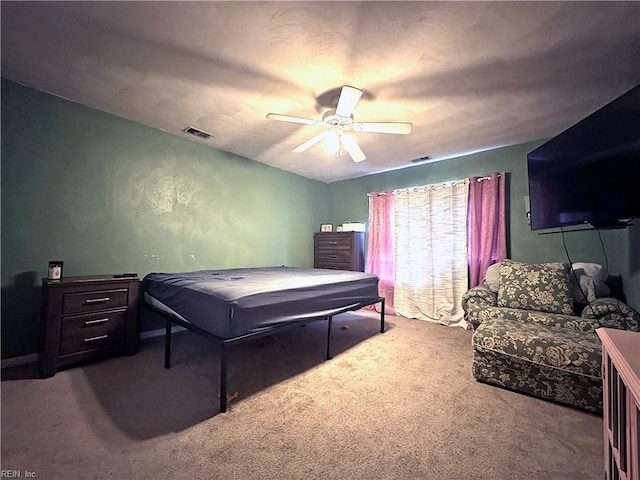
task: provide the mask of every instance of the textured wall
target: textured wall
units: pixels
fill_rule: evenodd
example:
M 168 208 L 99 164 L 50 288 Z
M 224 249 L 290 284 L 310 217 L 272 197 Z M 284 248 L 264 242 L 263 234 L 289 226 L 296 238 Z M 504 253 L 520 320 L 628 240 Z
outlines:
M 313 233 L 328 216 L 327 185 L 261 164 L 2 80 L 2 358 L 35 352 L 39 311 L 39 286 L 50 259 L 64 260 L 64 276 L 124 272 L 176 271 L 247 266 L 285 265 L 308 267 L 313 266 Z
M 329 189 L 329 203 L 332 223 L 339 224 L 348 221 L 368 221 L 368 192 L 423 185 L 501 171 L 507 172 L 508 222 L 508 248 L 510 258 L 528 262 L 567 261 L 562 234 L 544 235 L 531 231 L 526 219 L 524 197 L 528 195 L 526 154 L 543 142 L 531 142 L 525 144 L 500 148 L 452 159 L 330 184 Z M 629 305 L 640 311 L 640 224 L 628 229 L 603 231 L 599 234 L 595 230 L 565 233 L 564 240 L 572 262 L 584 261 L 608 264 L 610 273 L 622 276 Z
M 327 185 L 300 177 L 2 80 L 2 227 L 2 358 L 35 353 L 40 301 L 39 279 L 46 275 L 48 260 L 61 259 L 65 261 L 64 275 L 75 275 L 132 271 L 142 275 L 151 271 L 271 265 L 311 266 L 313 262 L 313 233 L 322 222 L 367 221 L 367 192 L 426 184 L 497 171 L 508 171 L 510 206 L 509 241 L 511 258 L 527 261 L 566 261 L 561 236 L 532 233 L 526 223 L 523 198 L 526 194 L 526 154 L 542 142 L 507 147 L 449 160 Z M 627 230 L 601 232 L 610 271 L 622 275 L 630 306 L 640 310 L 640 225 Z M 565 234 L 565 241 L 572 260 L 606 262 L 596 231 Z M 142 329 L 157 328 L 158 324 L 147 322 Z

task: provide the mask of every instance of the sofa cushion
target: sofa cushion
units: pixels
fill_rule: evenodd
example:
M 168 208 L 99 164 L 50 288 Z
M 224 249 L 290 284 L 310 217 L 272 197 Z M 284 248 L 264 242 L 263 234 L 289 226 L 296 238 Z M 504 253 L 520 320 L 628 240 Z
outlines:
M 601 376 L 601 344 L 596 333 L 509 320 L 495 320 L 488 322 L 483 322 L 473 335 L 473 341 L 474 349 L 489 350 L 498 353 L 503 356 L 517 358 L 528 363 L 568 372 L 576 375 L 589 377 L 596 383 L 600 382 Z
M 569 315 L 573 314 L 573 300 L 570 294 L 569 272 L 570 264 L 554 263 L 532 264 L 510 261 L 503 261 L 500 266 L 500 283 L 498 291 L 498 306 L 505 307 Z
M 602 412 L 602 382 L 600 369 L 601 357 L 601 344 L 595 332 L 584 332 L 562 328 L 530 324 L 526 322 L 492 319 L 481 324 L 472 337 L 473 347 L 473 375 L 477 380 L 598 413 Z

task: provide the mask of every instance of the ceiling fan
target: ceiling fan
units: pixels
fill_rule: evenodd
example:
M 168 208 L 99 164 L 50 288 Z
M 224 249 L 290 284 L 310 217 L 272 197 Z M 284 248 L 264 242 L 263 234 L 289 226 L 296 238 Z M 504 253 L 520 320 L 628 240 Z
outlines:
M 266 118 L 274 120 L 322 127 L 324 131 L 308 140 L 294 149 L 295 153 L 302 153 L 320 141 L 325 140 L 332 151 L 338 156 L 341 144 L 355 162 L 360 162 L 366 159 L 366 156 L 350 132 L 397 134 L 410 134 L 412 129 L 412 124 L 407 122 L 355 122 L 353 112 L 363 93 L 360 89 L 349 86 L 343 86 L 339 95 L 335 109 L 330 109 L 324 113 L 321 120 L 316 120 L 273 113 L 267 113 Z

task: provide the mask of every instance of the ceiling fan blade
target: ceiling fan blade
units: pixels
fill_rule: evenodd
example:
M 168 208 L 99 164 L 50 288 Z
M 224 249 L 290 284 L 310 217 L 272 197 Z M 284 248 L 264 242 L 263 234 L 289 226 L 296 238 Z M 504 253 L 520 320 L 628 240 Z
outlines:
M 341 92 L 336 108 L 335 113 L 340 116 L 345 117 L 350 117 L 354 109 L 357 104 L 363 93 L 362 91 L 356 88 L 349 86 L 343 86 Z
M 304 118 L 292 116 L 278 114 L 272 113 L 268 113 L 266 116 L 267 119 L 270 119 L 280 121 L 296 123 L 304 124 L 313 125 L 320 123 L 315 120 Z
M 359 122 L 354 124 L 354 129 L 358 131 L 370 133 L 404 134 L 409 134 L 412 130 L 412 124 L 408 122 Z
M 294 149 L 293 152 L 297 153 L 301 153 L 305 151 L 311 147 L 312 146 L 324 139 L 329 132 L 323 132 L 308 140 Z
M 350 155 L 354 162 L 360 162 L 366 159 L 367 157 L 357 143 L 354 137 L 348 134 L 343 134 L 339 136 L 342 144 Z

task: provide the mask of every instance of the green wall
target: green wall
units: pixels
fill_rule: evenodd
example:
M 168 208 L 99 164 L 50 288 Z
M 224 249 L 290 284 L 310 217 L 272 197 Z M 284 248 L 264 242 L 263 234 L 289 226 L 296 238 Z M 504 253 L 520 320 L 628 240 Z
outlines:
M 40 297 L 40 279 L 46 275 L 48 260 L 64 260 L 64 275 L 128 272 L 176 271 L 247 266 L 286 265 L 308 267 L 313 265 L 313 233 L 322 222 L 368 221 L 368 192 L 428 184 L 496 171 L 507 171 L 509 214 L 508 228 L 510 257 L 528 262 L 567 261 L 561 236 L 532 233 L 526 221 L 523 197 L 527 194 L 526 175 L 526 154 L 542 142 L 506 147 L 452 159 L 326 185 L 255 162 L 6 81 L 2 80 L 1 256 L 2 268 L 2 359 L 36 352 Z M 611 273 L 622 275 L 629 304 L 640 310 L 640 225 L 626 230 L 605 231 L 601 234 Z M 597 232 L 568 232 L 564 238 L 572 261 L 606 262 Z M 146 317 L 141 324 L 142 331 L 160 327 L 160 323 Z
M 524 196 L 528 196 L 526 154 L 544 142 L 538 141 L 468 155 L 444 161 L 418 165 L 408 168 L 329 184 L 329 207 L 333 225 L 349 221 L 368 221 L 368 200 L 367 193 L 428 184 L 474 176 L 481 176 L 497 171 L 507 172 L 508 250 L 510 258 L 526 262 L 567 261 L 562 235 L 532 232 L 527 222 Z M 601 231 L 600 235 L 594 230 L 564 233 L 564 241 L 572 262 L 594 262 L 609 266 L 610 274 L 621 276 L 629 305 L 640 311 L 640 224 L 628 229 Z
M 36 353 L 41 279 L 47 275 L 48 260 L 63 259 L 65 276 L 124 272 L 179 271 L 214 268 L 279 265 L 309 267 L 313 266 L 313 232 L 328 218 L 327 185 L 218 150 L 3 80 L 2 85 L 2 234 L 2 358 Z M 159 327 L 153 320 L 142 330 Z

